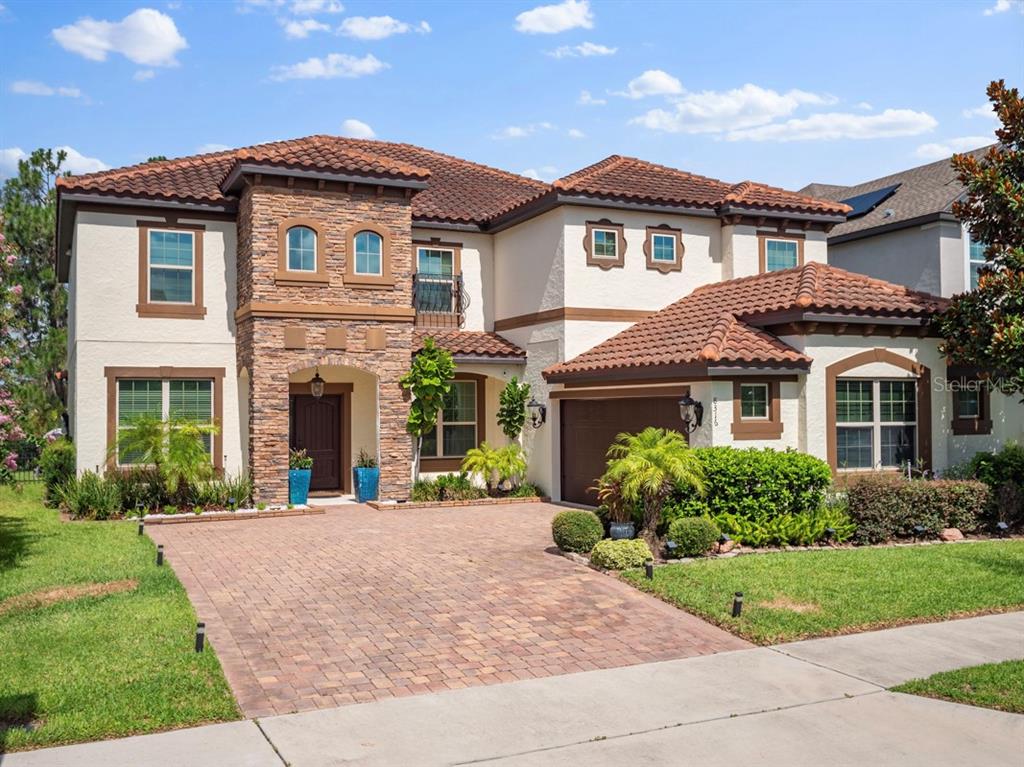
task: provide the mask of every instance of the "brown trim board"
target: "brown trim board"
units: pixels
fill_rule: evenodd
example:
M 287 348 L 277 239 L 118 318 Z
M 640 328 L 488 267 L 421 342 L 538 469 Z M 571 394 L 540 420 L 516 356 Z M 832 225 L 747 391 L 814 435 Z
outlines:
M 138 301 L 136 310 L 139 317 L 147 317 L 181 319 L 203 319 L 206 314 L 204 303 L 204 270 L 203 243 L 206 226 L 201 224 L 166 223 L 156 221 L 138 219 L 136 223 L 139 233 L 138 278 Z M 177 303 L 151 303 L 149 296 L 149 233 L 151 229 L 175 231 L 187 231 L 193 233 L 193 300 L 191 304 Z
M 655 314 L 655 310 L 593 308 L 579 307 L 562 307 L 523 315 L 519 315 L 495 321 L 494 330 L 499 331 L 564 320 L 608 322 L 635 322 Z
M 253 317 L 258 318 L 306 319 L 321 320 L 360 320 L 389 322 L 405 322 L 412 323 L 415 319 L 415 311 L 413 307 L 361 304 L 336 304 L 330 305 L 275 302 L 250 302 L 237 309 L 234 318 L 239 322 Z
M 781 386 L 778 379 L 752 377 L 748 379 L 734 379 L 733 384 L 733 420 L 731 432 L 735 440 L 773 440 L 781 438 L 784 427 L 781 416 Z M 768 388 L 768 419 L 743 419 L 741 413 L 741 386 L 749 384 L 765 384 Z

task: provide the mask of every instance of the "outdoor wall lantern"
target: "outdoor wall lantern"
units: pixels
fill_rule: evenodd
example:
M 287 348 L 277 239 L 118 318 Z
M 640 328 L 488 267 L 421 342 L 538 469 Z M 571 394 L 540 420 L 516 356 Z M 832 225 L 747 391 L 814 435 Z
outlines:
M 535 397 L 532 397 L 530 402 L 526 406 L 530 413 L 530 423 L 535 430 L 545 423 L 546 419 L 546 406 L 538 402 Z
M 318 368 L 317 368 L 314 376 L 310 383 L 310 388 L 312 396 L 316 399 L 320 399 L 323 395 L 324 392 L 325 382 L 319 374 Z
M 691 433 L 701 426 L 703 417 L 703 412 L 704 408 L 701 402 L 694 400 L 688 393 L 678 402 L 681 420 L 683 421 L 683 429 L 685 433 Z

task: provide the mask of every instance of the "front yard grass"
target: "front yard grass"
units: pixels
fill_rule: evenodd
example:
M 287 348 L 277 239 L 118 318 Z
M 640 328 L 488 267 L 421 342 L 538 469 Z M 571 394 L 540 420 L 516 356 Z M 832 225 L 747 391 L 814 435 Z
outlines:
M 28 487 L 20 493 L 0 487 L 0 752 L 131 734 L 239 718 L 239 711 L 211 647 L 201 654 L 194 653 L 195 612 L 170 566 L 155 567 L 155 547 L 148 537 L 139 537 L 133 522 L 61 522 L 57 513 L 41 505 L 41 487 Z
M 853 549 L 749 555 L 656 567 L 653 581 L 647 581 L 642 571 L 627 571 L 621 576 L 637 587 L 754 642 L 766 644 L 854 632 L 923 621 L 948 619 L 1024 607 L 1024 541 L 996 541 L 912 547 Z M 733 594 L 742 590 L 744 602 L 741 618 L 731 618 Z
M 893 688 L 897 692 L 903 692 L 1014 713 L 1024 714 L 1024 659 L 965 668 L 937 674 L 922 680 L 914 680 Z

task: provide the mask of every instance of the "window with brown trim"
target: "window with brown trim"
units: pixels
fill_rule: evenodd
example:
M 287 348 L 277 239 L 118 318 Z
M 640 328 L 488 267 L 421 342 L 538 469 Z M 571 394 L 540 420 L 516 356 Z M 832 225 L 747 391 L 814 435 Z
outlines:
M 152 317 L 186 319 L 201 319 L 207 314 L 203 301 L 203 242 L 204 226 L 146 221 L 138 221 L 139 236 L 138 295 L 137 313 L 141 317 Z
M 733 420 L 731 432 L 735 440 L 766 440 L 779 439 L 784 431 L 781 417 L 780 382 L 775 380 L 746 379 L 733 381 Z
M 327 269 L 323 228 L 319 222 L 308 218 L 288 218 L 278 224 L 278 266 L 274 281 L 280 285 L 305 286 L 326 286 L 330 283 Z
M 646 236 L 643 248 L 645 255 L 647 268 L 665 273 L 681 270 L 684 251 L 682 239 L 682 230 L 663 225 L 646 227 Z
M 607 219 L 596 221 L 590 221 L 586 222 L 585 238 L 583 243 L 588 265 L 598 267 L 604 270 L 624 266 L 624 257 L 626 249 L 626 243 L 624 235 L 624 225 L 614 223 Z
M 951 426 L 954 435 L 984 435 L 991 434 L 992 428 L 990 396 L 988 385 L 982 379 L 963 377 L 949 381 L 952 391 L 952 419 Z
M 787 234 L 780 234 L 758 233 L 759 271 L 763 273 L 797 267 L 804 265 L 804 237 Z
M 344 283 L 349 286 L 359 288 L 389 288 L 396 285 L 392 274 L 391 255 L 391 239 L 388 230 L 375 224 L 366 223 L 355 225 L 348 230 L 346 237 L 347 262 Z
M 451 314 L 459 311 L 460 305 L 459 289 L 461 272 L 461 243 L 442 242 L 438 239 L 414 241 L 415 258 L 414 263 L 414 305 L 417 312 Z
M 444 407 L 438 412 L 436 428 L 423 438 L 421 449 L 421 466 L 429 471 L 454 471 L 459 469 L 463 458 L 468 450 L 478 446 L 486 439 L 485 430 L 485 375 L 456 374 L 452 388 L 445 400 Z

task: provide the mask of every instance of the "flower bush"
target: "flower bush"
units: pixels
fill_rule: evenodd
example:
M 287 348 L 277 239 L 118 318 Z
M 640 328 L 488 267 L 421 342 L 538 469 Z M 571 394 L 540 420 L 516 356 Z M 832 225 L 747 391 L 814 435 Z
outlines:
M 592 564 L 603 569 L 614 570 L 624 570 L 643 566 L 646 561 L 654 558 L 647 542 L 641 539 L 616 540 L 606 539 L 600 541 L 592 548 L 590 560 Z
M 604 534 L 604 529 L 601 522 L 593 512 L 581 510 L 567 510 L 556 515 L 552 521 L 552 534 L 554 542 L 560 550 L 579 553 L 589 553 L 602 538 Z
M 16 446 L 26 436 L 18 420 L 21 414 L 6 384 L 16 349 L 16 341 L 11 329 L 11 322 L 22 299 L 22 285 L 12 284 L 9 276 L 18 261 L 18 254 L 2 233 L 4 221 L 0 217 L 0 485 L 13 483 L 13 474 L 18 468 L 19 455 Z

